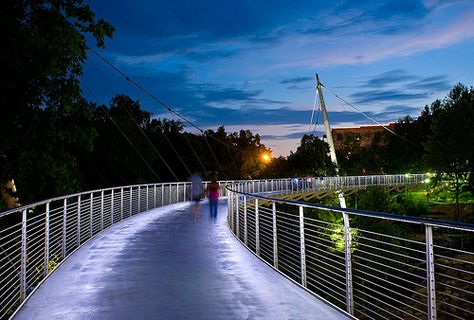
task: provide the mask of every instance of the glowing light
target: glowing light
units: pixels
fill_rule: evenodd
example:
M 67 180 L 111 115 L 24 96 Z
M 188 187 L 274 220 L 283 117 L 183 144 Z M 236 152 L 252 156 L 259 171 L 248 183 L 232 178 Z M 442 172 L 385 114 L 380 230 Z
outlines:
M 263 161 L 268 163 L 269 162 L 271 161 L 271 154 L 267 153 L 263 153 L 261 157 Z
M 430 184 L 430 179 L 428 178 L 424 180 L 424 183 L 428 184 L 429 182 Z

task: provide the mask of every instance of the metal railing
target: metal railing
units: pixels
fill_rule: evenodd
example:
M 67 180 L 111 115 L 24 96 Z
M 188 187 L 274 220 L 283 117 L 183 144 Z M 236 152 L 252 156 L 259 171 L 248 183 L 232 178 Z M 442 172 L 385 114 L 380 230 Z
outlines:
M 148 184 L 127 186 L 89 191 L 46 200 L 0 213 L 0 319 L 7 318 L 58 265 L 85 243 L 116 223 L 150 209 L 189 200 L 190 196 L 190 183 L 185 182 L 178 183 Z M 292 179 L 251 180 L 239 181 L 219 181 L 220 185 L 230 185 L 234 189 L 249 193 L 286 193 L 322 189 L 340 189 L 359 186 L 417 183 L 423 180 L 424 175 L 405 175 L 401 176 L 375 176 L 328 178 L 307 178 L 296 181 Z M 227 195 L 227 189 L 221 188 L 223 197 Z M 256 240 L 252 233 L 247 233 L 252 241 Z M 262 219 L 266 219 L 263 212 Z
M 170 183 L 135 185 L 84 192 L 46 200 L 17 208 L 0 213 L 0 319 L 7 319 L 45 278 L 63 261 L 85 243 L 96 236 L 104 230 L 117 223 L 145 211 L 155 208 L 190 200 L 191 185 L 188 181 L 178 183 Z M 223 186 L 232 182 L 227 180 L 218 182 Z M 227 189 L 221 188 L 224 197 Z M 208 182 L 204 182 L 205 188 Z
M 430 219 L 341 208 L 275 198 L 274 194 L 290 192 L 286 186 L 280 189 L 279 184 L 254 191 L 250 182 L 243 182 L 228 188 L 228 221 L 230 229 L 247 248 L 273 268 L 331 304 L 360 319 L 474 319 L 474 225 Z M 426 177 L 421 175 L 404 180 L 406 176 L 324 178 L 323 188 L 330 185 L 339 190 L 343 186 L 355 187 L 359 181 L 376 185 L 422 182 Z M 304 183 L 299 190 L 305 190 Z

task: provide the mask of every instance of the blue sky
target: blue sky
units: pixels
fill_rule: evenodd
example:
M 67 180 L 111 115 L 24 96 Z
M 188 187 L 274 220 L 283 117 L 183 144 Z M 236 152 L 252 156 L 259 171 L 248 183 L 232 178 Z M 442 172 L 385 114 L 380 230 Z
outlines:
M 247 128 L 261 135 L 263 143 L 271 148 L 275 155 L 286 155 L 295 150 L 302 135 L 311 130 L 309 125 L 315 96 L 315 72 L 326 86 L 380 122 L 389 123 L 407 115 L 416 117 L 424 106 L 445 95 L 457 81 L 472 87 L 474 70 L 474 0 L 439 0 L 279 1 L 213 1 L 96 0 L 91 2 L 92 9 L 116 28 L 115 35 L 100 52 L 132 78 L 171 107 L 201 127 L 215 129 L 223 124 L 229 132 Z M 85 66 L 82 84 L 84 94 L 91 100 L 106 104 L 116 92 L 127 94 L 141 101 L 143 107 L 158 117 L 172 117 L 159 106 L 131 86 L 95 57 L 91 55 Z M 335 127 L 371 124 L 365 117 L 324 91 L 331 125 Z M 319 124 L 315 132 L 320 135 L 323 128 Z

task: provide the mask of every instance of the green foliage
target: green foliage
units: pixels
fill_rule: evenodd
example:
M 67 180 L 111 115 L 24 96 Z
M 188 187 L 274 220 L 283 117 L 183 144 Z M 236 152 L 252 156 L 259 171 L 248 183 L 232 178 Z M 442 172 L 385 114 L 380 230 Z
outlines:
M 96 19 L 94 14 L 82 0 L 36 1 L 19 1 L 7 0 L 2 3 L 1 17 L 3 46 L 0 55 L 0 63 L 2 67 L 0 78 L 0 86 L 3 90 L 0 96 L 1 113 L 0 132 L 0 184 L 14 177 L 18 187 L 20 199 L 23 203 L 46 197 L 70 192 L 79 188 L 81 184 L 77 158 L 78 149 L 91 150 L 95 133 L 89 122 L 91 114 L 87 104 L 81 97 L 79 78 L 82 73 L 82 66 L 87 56 L 86 36 L 91 36 L 99 47 L 103 47 L 105 38 L 112 36 L 113 27 L 101 19 Z
M 401 192 L 391 196 L 389 212 L 403 215 L 414 216 L 426 215 L 429 211 L 427 196 L 419 197 L 416 193 L 406 192 Z
M 289 168 L 293 171 L 290 175 L 309 176 L 327 176 L 335 174 L 335 168 L 328 155 L 329 151 L 329 146 L 319 138 L 312 135 L 304 135 L 295 153 L 292 152 L 288 157 Z

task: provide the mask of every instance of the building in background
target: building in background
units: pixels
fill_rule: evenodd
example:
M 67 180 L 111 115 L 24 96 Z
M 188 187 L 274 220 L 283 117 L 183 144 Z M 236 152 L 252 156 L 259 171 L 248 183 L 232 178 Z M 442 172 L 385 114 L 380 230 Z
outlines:
M 336 150 L 340 150 L 344 143 L 344 142 L 348 135 L 351 135 L 360 141 L 360 147 L 368 147 L 371 143 L 376 133 L 383 132 L 385 129 L 380 125 L 367 125 L 365 126 L 356 127 L 348 128 L 332 128 L 332 134 L 333 138 L 335 147 Z M 386 127 L 393 130 L 395 126 L 395 123 L 390 123 L 385 126 Z

